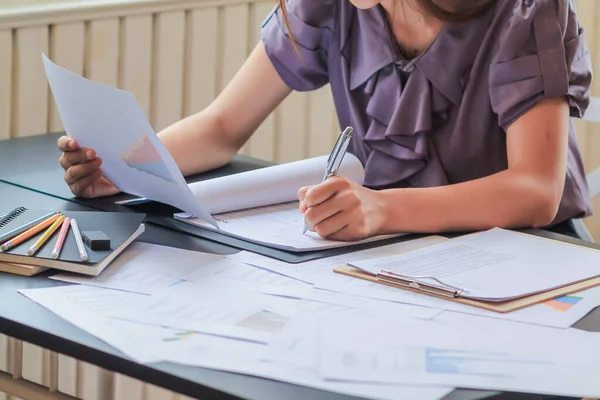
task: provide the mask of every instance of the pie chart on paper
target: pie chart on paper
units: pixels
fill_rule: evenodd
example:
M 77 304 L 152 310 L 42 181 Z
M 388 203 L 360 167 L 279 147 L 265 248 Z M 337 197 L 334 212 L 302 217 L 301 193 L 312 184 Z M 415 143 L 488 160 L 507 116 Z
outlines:
M 123 154 L 120 154 L 119 157 L 127 166 L 148 174 L 165 180 L 171 183 L 176 183 L 169 172 L 156 149 L 151 142 L 146 134 L 142 134 L 142 138 L 132 146 L 128 152 Z

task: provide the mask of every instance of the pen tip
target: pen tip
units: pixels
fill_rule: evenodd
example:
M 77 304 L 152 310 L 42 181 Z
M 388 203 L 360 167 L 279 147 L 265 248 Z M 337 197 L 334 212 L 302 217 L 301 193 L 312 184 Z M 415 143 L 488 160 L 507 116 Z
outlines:
M 87 255 L 83 254 L 81 254 L 81 260 L 83 261 L 87 261 L 88 259 Z

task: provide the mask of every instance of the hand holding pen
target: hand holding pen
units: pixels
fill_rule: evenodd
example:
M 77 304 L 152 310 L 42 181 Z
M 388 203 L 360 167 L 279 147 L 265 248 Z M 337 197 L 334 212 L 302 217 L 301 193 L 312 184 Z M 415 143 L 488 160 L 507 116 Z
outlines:
M 329 155 L 325 171 L 320 183 L 323 183 L 327 179 L 332 176 L 336 175 L 340 167 L 347 150 L 353 130 L 351 127 L 347 127 L 344 131 L 341 132 L 336 141 Z M 307 227 L 305 223 L 303 230 L 303 234 L 305 234 L 307 230 Z

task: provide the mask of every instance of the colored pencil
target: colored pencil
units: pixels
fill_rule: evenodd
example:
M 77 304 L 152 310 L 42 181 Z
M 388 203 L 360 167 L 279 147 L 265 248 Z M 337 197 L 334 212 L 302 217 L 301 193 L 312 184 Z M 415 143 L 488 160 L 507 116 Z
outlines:
M 71 219 L 71 226 L 73 229 L 73 231 L 77 245 L 80 255 L 82 261 L 87 261 L 88 257 L 81 235 L 79 228 L 75 219 L 73 219 L 75 218 Z
M 62 214 L 56 214 L 31 228 L 5 243 L 0 246 L 1 251 L 6 251 L 14 247 L 38 233 L 53 224 Z
M 12 230 L 0 236 L 0 243 L 7 241 L 24 232 L 34 226 L 40 223 L 46 219 L 58 213 L 56 212 L 51 212 L 34 220 Z
M 52 258 L 54 259 L 58 259 L 64 243 L 67 234 L 70 226 L 70 218 L 66 217 L 63 221 L 61 229 L 56 243 L 52 252 Z
M 33 256 L 46 242 L 54 233 L 58 228 L 66 217 L 62 214 L 44 233 L 29 249 L 27 253 L 29 256 Z

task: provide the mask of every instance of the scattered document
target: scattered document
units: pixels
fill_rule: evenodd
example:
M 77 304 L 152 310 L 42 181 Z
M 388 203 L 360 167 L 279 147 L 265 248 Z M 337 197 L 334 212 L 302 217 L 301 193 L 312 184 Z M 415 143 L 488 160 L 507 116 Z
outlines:
M 388 385 L 347 382 L 334 382 L 323 380 L 319 375 L 316 367 L 299 367 L 288 364 L 276 362 L 267 362 L 249 359 L 238 359 L 228 360 L 226 356 L 219 359 L 212 358 L 207 360 L 191 351 L 171 354 L 169 361 L 180 364 L 220 370 L 241 374 L 245 374 L 312 388 L 353 396 L 357 396 L 377 400 L 440 400 L 453 391 L 452 387 L 415 385 Z
M 309 289 L 302 291 L 298 299 L 303 301 L 279 301 L 272 306 L 270 310 L 289 317 L 300 315 L 308 315 L 313 318 L 326 317 L 345 317 L 352 320 L 356 317 L 367 318 L 387 318 L 398 320 L 409 318 L 428 320 L 440 315 L 445 310 L 409 304 L 389 302 L 343 294 L 314 288 Z
M 318 373 L 318 330 L 317 325 L 320 318 L 295 318 L 290 324 L 281 330 L 275 337 L 273 343 L 263 349 L 261 356 L 230 359 L 226 357 L 216 358 L 206 358 L 196 353 L 193 348 L 170 354 L 170 361 L 180 364 L 217 369 L 237 373 L 246 374 L 349 395 L 360 396 L 371 399 L 401 400 L 408 399 L 414 400 L 441 399 L 452 391 L 451 387 L 415 385 L 391 385 L 369 384 L 350 382 L 331 382 L 323 380 Z M 331 315 L 321 317 L 329 319 Z
M 597 397 L 600 393 L 600 382 L 597 378 L 597 361 L 600 351 L 597 336 L 583 331 L 547 329 L 540 336 L 540 329 L 510 331 L 489 329 L 455 328 L 414 321 L 401 328 L 391 327 L 387 324 L 371 324 L 367 326 L 347 325 L 329 326 L 322 331 L 320 374 L 326 379 L 355 382 L 446 385 L 481 389 L 583 397 Z M 363 340 L 367 337 L 376 337 L 378 340 Z
M 183 280 L 204 285 L 211 284 L 222 286 L 234 287 L 258 292 L 267 293 L 275 292 L 278 294 L 284 294 L 293 293 L 295 289 L 299 288 L 312 287 L 308 283 L 280 274 L 244 263 L 234 255 L 224 256 L 224 261 L 222 262 L 199 265 L 195 270 L 182 277 Z
M 63 273 L 52 276 L 51 279 L 68 282 L 115 289 L 144 294 L 151 294 L 177 284 L 186 276 L 200 269 L 221 270 L 237 266 L 244 267 L 241 263 L 233 261 L 224 256 L 180 249 L 172 247 L 151 244 L 140 242 L 136 242 L 97 277 L 86 277 L 76 274 Z
M 93 148 L 103 161 L 102 167 L 104 175 L 116 186 L 124 192 L 171 205 L 198 217 L 217 228 L 216 222 L 211 215 L 196 198 L 188 186 L 175 161 L 155 133 L 132 93 L 94 82 L 61 67 L 52 62 L 47 56 L 43 54 L 43 62 L 50 87 L 67 134 L 77 140 L 80 146 Z
M 289 263 L 254 253 L 243 251 L 229 257 L 239 261 L 275 272 L 299 280 L 309 283 L 318 285 L 327 283 L 333 280 L 337 282 L 344 283 L 348 281 L 356 281 L 356 279 L 334 273 L 333 268 L 342 266 L 349 262 L 387 256 L 397 254 L 418 248 L 446 241 L 449 239 L 439 236 L 432 236 L 372 248 L 336 256 L 313 260 L 301 263 Z
M 74 285 L 39 289 L 21 290 L 22 294 L 118 350 L 128 357 L 140 363 L 174 362 L 183 365 L 197 366 L 236 373 L 241 373 L 345 394 L 385 400 L 390 400 L 410 398 L 416 400 L 439 400 L 453 390 L 447 387 L 405 386 L 387 386 L 364 384 L 327 382 L 322 380 L 317 373 L 317 365 L 302 368 L 280 363 L 272 358 L 266 358 L 272 354 L 264 344 L 209 335 L 187 330 L 180 330 L 135 323 L 106 317 L 122 304 L 130 303 L 136 299 L 148 296 L 101 288 L 81 285 Z
M 135 307 L 127 307 L 111 314 L 113 317 L 139 323 L 188 330 L 263 343 L 269 343 L 287 323 L 293 319 L 306 315 L 322 318 L 341 316 L 351 319 L 360 318 L 381 318 L 386 317 L 399 319 L 416 318 L 427 320 L 437 316 L 441 311 L 424 307 L 365 300 L 328 292 L 316 293 L 307 292 L 301 299 L 266 295 L 246 290 L 238 286 L 234 286 L 183 282 L 143 302 L 136 302 Z
M 286 318 L 269 311 L 269 306 L 275 297 L 227 286 L 201 285 L 186 282 L 182 282 L 177 285 L 167 289 L 149 298 L 145 301 L 139 301 L 132 305 L 111 313 L 112 317 L 139 323 L 170 328 L 190 330 L 202 333 L 263 343 L 268 343 L 270 339 L 287 322 Z
M 165 246 L 136 242 L 107 268 L 100 276 L 92 278 L 73 274 L 62 273 L 52 276 L 51 279 L 73 283 L 121 290 L 143 294 L 154 294 L 185 281 L 189 281 L 207 285 L 235 287 L 259 292 L 263 291 L 267 292 L 274 287 L 282 289 L 308 285 L 297 280 L 254 267 L 248 265 L 228 256 L 186 250 Z
M 374 275 L 384 271 L 393 273 L 417 282 L 430 284 L 459 293 L 460 297 L 479 300 L 498 301 L 514 299 L 528 295 L 538 293 L 595 277 L 600 275 L 600 251 L 497 228 L 483 232 L 462 236 L 446 242 L 415 250 L 409 253 L 367 260 L 348 262 L 349 265 Z
M 265 352 L 266 346 L 246 341 L 234 340 L 187 330 L 181 330 L 147 325 L 111 318 L 108 315 L 121 305 L 136 301 L 141 295 L 106 289 L 74 285 L 39 289 L 21 290 L 22 294 L 120 351 L 127 356 L 139 363 L 151 363 L 169 361 L 171 354 L 189 352 L 193 349 L 195 355 L 207 360 L 211 357 L 220 358 L 236 357 L 245 359 L 259 356 Z M 222 357 L 225 353 L 229 357 Z

